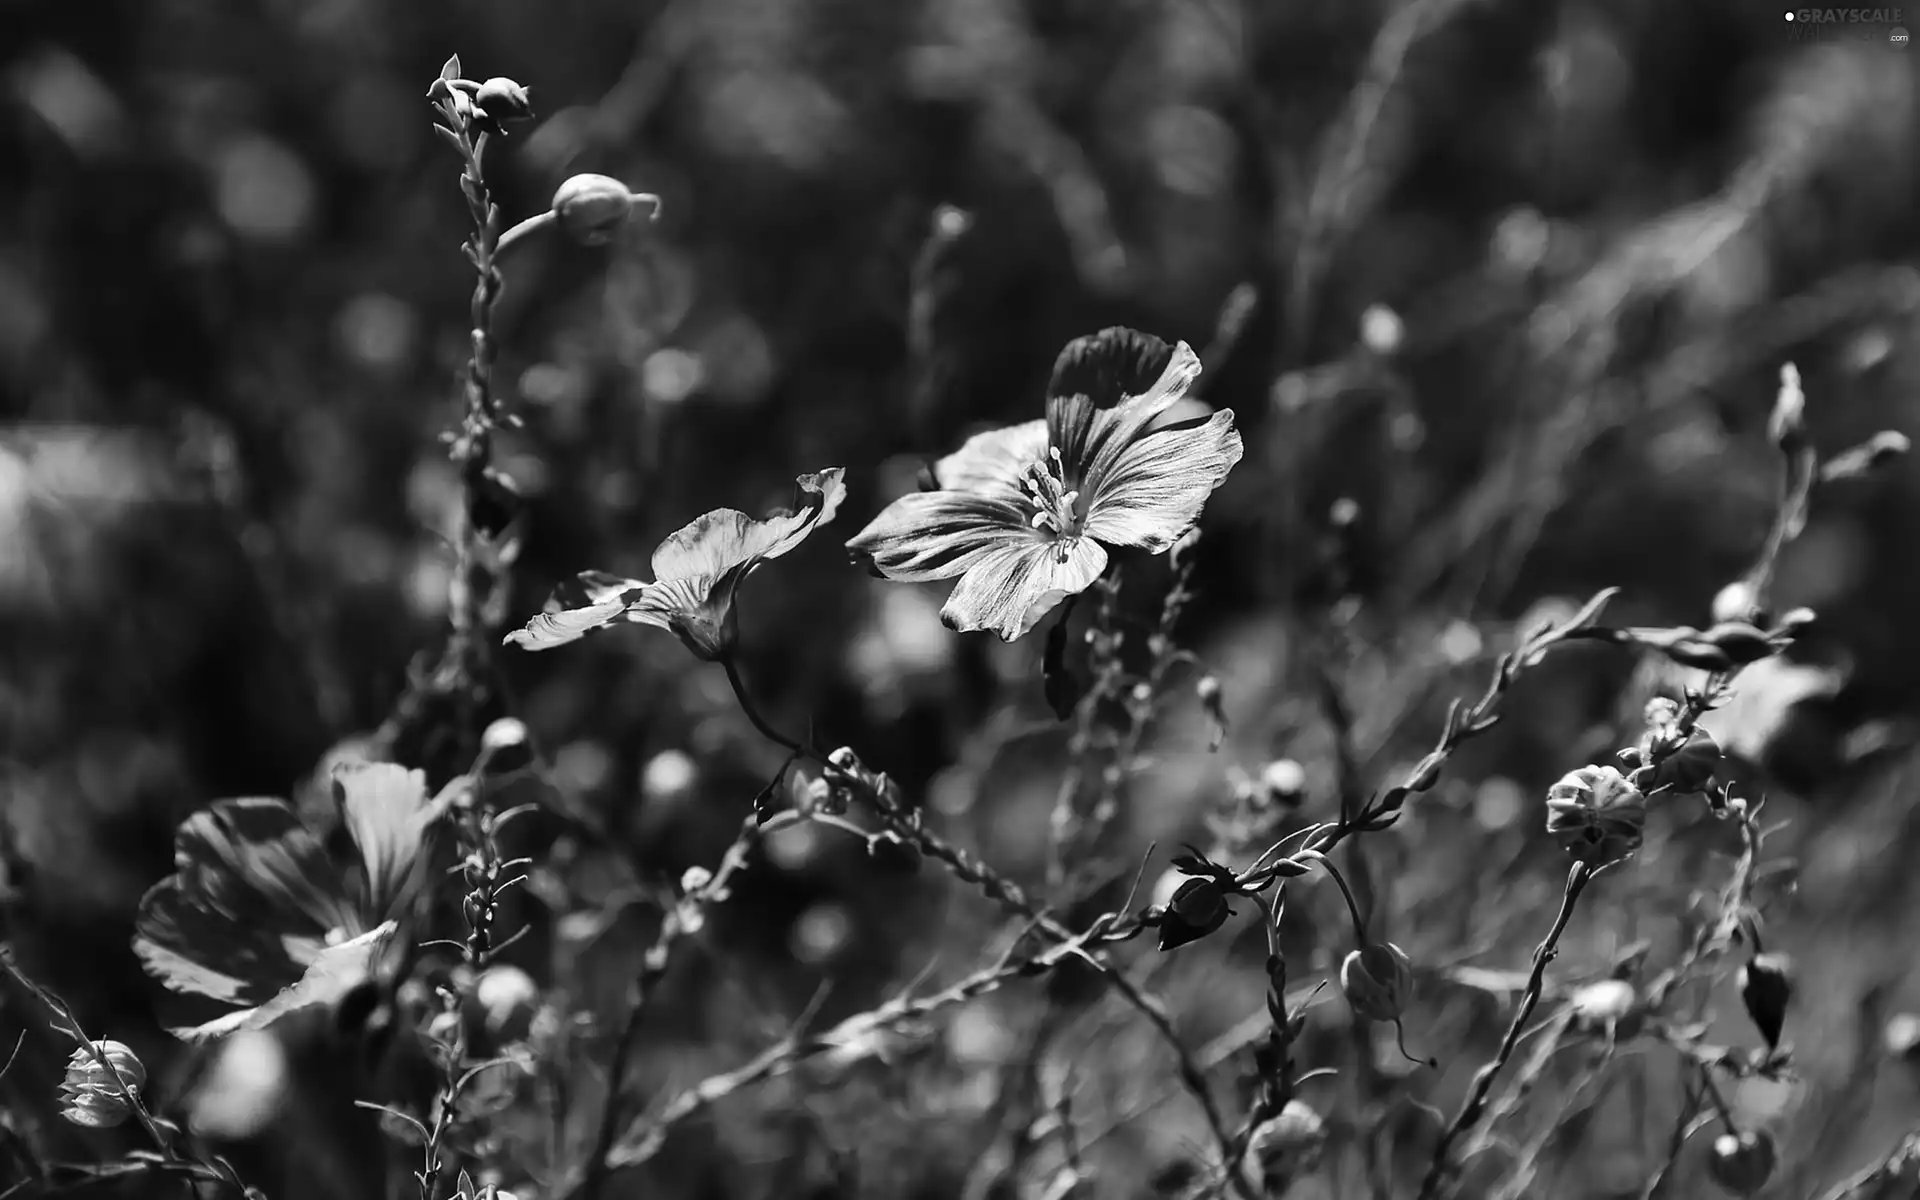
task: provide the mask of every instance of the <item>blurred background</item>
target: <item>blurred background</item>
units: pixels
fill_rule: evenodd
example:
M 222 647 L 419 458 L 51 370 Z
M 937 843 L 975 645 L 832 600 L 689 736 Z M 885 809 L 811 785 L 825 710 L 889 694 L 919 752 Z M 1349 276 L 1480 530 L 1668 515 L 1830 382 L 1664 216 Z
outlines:
M 1124 323 L 1204 350 L 1203 398 L 1236 411 L 1248 454 L 1209 507 L 1181 642 L 1221 679 L 1231 734 L 1214 754 L 1186 671 L 1171 678 L 1146 767 L 1124 780 L 1112 905 L 1151 844 L 1206 843 L 1205 817 L 1279 757 L 1304 765 L 1307 820 L 1335 810 L 1337 753 L 1314 680 L 1328 663 L 1344 688 L 1363 785 L 1395 783 L 1523 629 L 1611 585 L 1620 623 L 1707 624 L 1712 597 L 1757 555 L 1778 501 L 1780 460 L 1764 433 L 1783 361 L 1801 368 L 1813 441 L 1827 454 L 1920 422 L 1917 52 L 1871 30 L 1817 38 L 1752 0 L 556 0 L 543 4 L 352 0 L 9 2 L 0 58 L 0 746 L 7 936 L 80 1010 L 159 1058 L 167 1040 L 136 1032 L 150 990 L 125 948 L 134 902 L 168 868 L 172 825 L 218 795 L 287 795 L 341 739 L 379 727 L 445 625 L 459 482 L 436 435 L 455 421 L 470 282 L 457 163 L 433 135 L 425 91 L 446 56 L 526 85 L 538 116 L 489 150 L 488 178 L 509 221 L 541 211 L 567 175 L 599 171 L 664 199 L 662 219 L 595 250 L 540 237 L 515 254 L 497 316 L 499 389 L 525 423 L 497 451 L 528 504 L 511 623 L 583 568 L 642 575 L 657 540 L 709 507 L 781 504 L 799 473 L 844 465 L 852 492 L 835 525 L 756 577 L 743 596 L 743 669 L 775 720 L 892 773 L 948 834 L 1020 880 L 1038 880 L 1067 741 L 1039 694 L 1039 646 L 945 632 L 943 592 L 865 579 L 837 545 L 970 431 L 1036 417 L 1052 359 L 1068 338 Z M 1909 792 L 1920 667 L 1920 474 L 1905 463 L 1824 489 L 1780 565 L 1776 607 L 1813 606 L 1821 618 L 1785 660 L 1754 670 L 1715 727 L 1768 807 L 1767 940 L 1800 963 L 1789 1033 L 1803 1082 L 1733 1089 L 1733 1101 L 1782 1143 L 1781 1196 L 1801 1196 L 1878 1155 L 1920 1116 L 1920 1086 L 1881 1053 L 1881 1029 L 1917 992 Z M 1006 1173 L 1010 1131 L 1068 1094 L 1098 1196 L 1174 1195 L 1208 1137 L 1153 1034 L 1088 981 L 1063 974 L 950 1011 L 897 1054 L 805 1071 L 722 1102 L 622 1184 L 648 1196 L 1039 1196 L 1054 1150 Z M 559 1012 L 610 1018 L 658 919 L 618 867 L 637 861 L 651 888 L 719 855 L 781 757 L 737 715 L 722 674 L 661 633 L 631 629 L 549 654 L 500 653 L 501 704 L 530 724 L 548 767 L 548 819 L 517 956 Z M 1682 680 L 1597 648 L 1551 658 L 1393 833 L 1370 839 L 1377 925 L 1423 972 L 1408 1043 L 1444 1064 L 1387 1088 L 1450 1110 L 1506 1014 L 1442 968 L 1523 966 L 1565 874 L 1536 805 L 1554 778 L 1633 741 L 1645 698 Z M 951 981 L 996 946 L 994 909 L 937 872 L 885 877 L 854 841 L 807 828 L 775 839 L 656 999 L 633 1078 L 650 1102 L 749 1058 L 824 994 L 824 1020 L 856 1012 L 918 977 Z M 1556 975 L 1596 978 L 1637 938 L 1668 962 L 1739 851 L 1731 827 L 1676 808 L 1573 923 Z M 1628 1051 L 1568 1118 L 1512 1115 L 1518 1143 L 1544 1129 L 1539 1195 L 1635 1196 L 1664 1154 L 1682 1084 L 1659 1045 Z M 1217 1049 L 1222 1103 L 1243 1113 L 1234 1031 L 1263 1018 L 1260 938 L 1251 927 L 1157 959 L 1144 943 L 1120 952 L 1164 996 L 1190 1046 Z M 573 1116 L 516 1118 L 489 1153 L 524 1198 L 591 1125 L 608 1037 L 568 1024 Z M 1320 883 L 1294 897 L 1293 979 L 1309 983 L 1349 949 L 1338 895 Z M 100 1158 L 118 1135 L 45 1127 L 51 1098 L 10 1092 L 7 1127 L 60 1158 Z M 1403 1189 L 1432 1146 L 1431 1118 L 1375 1095 L 1368 1110 L 1399 1140 Z M 1350 1064 L 1343 1004 L 1316 1007 L 1305 1066 Z M 1121 607 L 1151 621 L 1168 572 L 1130 565 Z M 1359 1086 L 1347 1070 L 1302 1092 L 1339 1129 Z M 1359 1195 L 1338 1162 L 1294 1194 Z M 65 1058 L 34 1029 L 19 1071 Z M 275 1196 L 356 1194 L 312 1174 Z M 1706 999 L 1739 1016 L 1730 982 Z

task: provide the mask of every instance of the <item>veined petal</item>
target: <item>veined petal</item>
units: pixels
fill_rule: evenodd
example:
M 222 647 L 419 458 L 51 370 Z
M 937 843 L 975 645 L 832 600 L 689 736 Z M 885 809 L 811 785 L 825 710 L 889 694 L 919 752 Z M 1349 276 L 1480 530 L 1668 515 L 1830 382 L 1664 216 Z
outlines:
M 597 571 L 587 571 L 557 586 L 542 613 L 531 618 L 523 628 L 507 635 L 503 642 L 531 651 L 546 650 L 576 641 L 590 633 L 619 622 L 632 597 L 648 586 L 641 581 Z
M 372 930 L 322 950 L 293 984 L 255 1007 L 238 1010 L 202 1024 L 168 1028 L 173 1035 L 191 1043 L 239 1031 L 264 1029 L 293 1014 L 316 1008 L 331 1010 L 359 985 L 380 976 L 382 961 L 400 951 L 397 922 L 389 921 Z
M 1174 348 L 1156 336 L 1116 325 L 1070 341 L 1057 357 L 1046 394 L 1049 399 L 1080 394 L 1089 397 L 1096 408 L 1113 407 L 1125 397 L 1146 394 L 1165 371 L 1173 358 Z
M 365 872 L 367 890 L 363 910 L 370 924 L 386 919 L 419 881 L 427 829 L 442 814 L 429 797 L 424 773 L 393 764 L 361 761 L 340 764 L 334 771 L 333 789 L 342 820 L 357 849 Z
M 530 651 L 547 650 L 576 641 L 590 633 L 619 622 L 628 607 L 624 601 L 615 599 L 576 609 L 564 609 L 538 614 L 531 618 L 523 628 L 509 633 L 503 641 Z
M 229 1004 L 259 1004 L 300 978 L 310 951 L 334 928 L 349 928 L 357 918 L 342 896 L 339 877 L 317 837 L 300 823 L 291 806 L 279 799 L 247 798 L 220 801 L 183 821 L 176 838 L 176 871 L 149 890 L 140 902 L 133 948 L 147 970 L 171 990 Z
M 717 576 L 752 561 L 780 557 L 800 545 L 816 526 L 830 521 L 845 497 L 844 469 L 836 467 L 796 478 L 796 502 L 793 510 L 777 512 L 760 521 L 732 508 L 708 512 L 668 536 L 654 552 L 652 564 L 657 581 Z
M 870 524 L 846 544 L 852 553 L 870 560 L 874 569 L 887 578 L 908 583 L 957 577 L 996 549 L 1011 544 L 1039 544 L 1047 538 L 1031 525 L 1027 512 L 1011 502 L 973 493 L 945 490 L 907 495 L 887 507 Z
M 702 661 L 716 661 L 735 644 L 737 625 L 734 604 L 736 588 L 761 560 L 756 559 L 713 576 L 668 579 L 647 586 L 627 610 L 624 619 L 665 629 L 675 634 Z
M 1046 458 L 1048 443 L 1048 426 L 1045 420 L 1033 420 L 1014 426 L 982 432 L 971 437 L 957 450 L 940 459 L 932 469 L 938 489 L 1019 504 L 1024 494 L 1023 481 L 1028 465 Z
M 1140 438 L 1155 418 L 1179 401 L 1200 373 L 1200 360 L 1185 342 L 1178 343 L 1165 370 L 1151 388 L 1141 395 L 1126 398 L 1113 408 L 1092 411 L 1090 402 L 1072 405 L 1077 411 L 1060 415 L 1063 432 L 1069 417 L 1088 422 L 1086 434 L 1071 447 L 1073 454 L 1069 456 L 1067 447 L 1062 447 L 1070 483 L 1097 490 L 1101 479 L 1124 449 Z M 1050 402 L 1050 413 L 1055 407 L 1066 408 L 1069 402 Z
M 1231 410 L 1222 410 L 1199 426 L 1164 431 L 1135 441 L 1123 450 L 1093 488 L 1083 533 L 1109 545 L 1143 547 L 1156 554 L 1168 548 L 1196 522 L 1206 501 L 1242 457 L 1243 444 Z
M 1108 559 L 1106 551 L 1091 538 L 1082 537 L 1063 542 L 1045 541 L 1004 545 L 979 558 L 961 578 L 942 610 L 942 620 L 955 631 L 991 630 L 1009 642 L 1025 634 L 1065 598 L 1085 590 L 1104 572 Z

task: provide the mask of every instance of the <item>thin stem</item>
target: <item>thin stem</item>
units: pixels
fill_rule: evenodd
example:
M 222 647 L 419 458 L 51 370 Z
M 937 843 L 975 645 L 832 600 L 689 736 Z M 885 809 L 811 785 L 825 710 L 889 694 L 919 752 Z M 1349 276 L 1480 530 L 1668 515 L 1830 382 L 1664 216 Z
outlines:
M 1335 881 L 1346 903 L 1354 928 L 1356 939 L 1363 947 L 1367 941 L 1366 925 L 1353 895 L 1341 873 L 1331 860 L 1323 858 L 1319 863 Z
M 629 988 L 626 1013 L 609 1063 L 606 1091 L 592 1149 L 579 1187 L 567 1193 L 570 1198 L 593 1200 L 604 1184 L 609 1167 L 609 1156 L 617 1136 L 621 1114 L 621 1096 L 646 1007 L 669 966 L 674 948 L 688 931 L 687 910 L 699 914 L 724 895 L 731 878 L 746 867 L 751 854 L 766 834 L 793 821 L 792 814 L 783 814 L 763 827 L 752 814 L 745 820 L 709 881 L 665 913 L 654 941 L 644 954 L 640 971 Z
M 841 782 L 868 792 L 875 812 L 892 831 L 928 856 L 946 865 L 950 873 L 975 886 L 996 902 L 1027 919 L 1053 941 L 1073 947 L 1073 952 L 1142 1015 L 1174 1052 L 1181 1079 L 1204 1113 L 1225 1164 L 1233 1161 L 1236 1145 L 1202 1072 L 1181 1042 L 1168 1016 L 1121 971 L 1082 944 L 1079 937 L 1031 901 L 1016 884 L 896 811 L 894 804 L 858 774 L 843 770 L 814 751 L 773 729 L 758 713 L 730 659 L 723 659 L 729 680 L 751 723 L 768 739 L 827 768 Z M 1228 1182 L 1238 1195 L 1253 1200 L 1248 1185 L 1235 1174 Z
M 756 730 L 765 738 L 800 756 L 824 763 L 818 754 L 778 731 L 762 717 L 752 701 L 750 694 L 739 672 L 733 654 L 727 654 L 720 659 L 731 687 L 742 710 Z
M 1558 913 L 1549 932 L 1534 952 L 1531 972 L 1519 1006 L 1494 1057 L 1477 1071 L 1466 1100 L 1440 1138 L 1418 1193 L 1418 1200 L 1433 1200 L 1454 1171 L 1449 1157 L 1454 1143 L 1477 1123 L 1485 1110 L 1495 1080 L 1512 1055 L 1543 993 L 1546 969 L 1557 955 L 1559 939 L 1567 926 L 1579 898 L 1596 871 L 1586 863 L 1578 863 L 1571 869 Z

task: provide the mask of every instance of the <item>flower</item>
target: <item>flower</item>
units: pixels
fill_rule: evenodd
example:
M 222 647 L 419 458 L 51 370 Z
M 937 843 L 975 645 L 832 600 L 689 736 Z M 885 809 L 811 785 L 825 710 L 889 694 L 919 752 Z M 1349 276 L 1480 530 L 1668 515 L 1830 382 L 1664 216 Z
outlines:
M 1566 775 L 1548 791 L 1548 829 L 1575 860 L 1596 868 L 1618 861 L 1640 848 L 1647 812 L 1645 797 L 1618 770 L 1610 766 L 1587 766 Z
M 90 1128 L 110 1128 L 122 1124 L 134 1111 L 134 1105 L 147 1078 L 144 1065 L 129 1047 L 119 1041 L 103 1040 L 74 1050 L 70 1057 L 61 1089 L 62 1117 L 74 1124 Z M 112 1073 L 99 1061 L 103 1056 L 111 1066 Z
M 651 625 L 671 631 L 703 661 L 717 661 L 731 652 L 736 640 L 735 592 L 743 581 L 765 561 L 782 556 L 800 545 L 815 528 L 830 521 L 845 496 L 842 467 L 797 477 L 796 507 L 759 521 L 731 508 L 710 511 L 667 537 L 652 555 L 653 583 L 628 579 L 597 571 L 586 572 L 556 590 L 546 610 L 504 640 L 528 650 L 543 650 L 570 643 L 590 632 L 624 622 Z
M 1069 344 L 1056 365 L 1044 418 L 976 435 L 932 467 L 936 489 L 904 497 L 891 504 L 847 545 L 880 576 L 906 582 L 959 579 L 940 615 L 956 631 L 991 630 L 1010 642 L 1026 633 L 1060 602 L 1092 585 L 1108 564 L 1108 548 L 1133 547 L 1163 553 L 1195 524 L 1204 504 L 1244 453 L 1231 409 L 1155 431 L 1154 422 L 1180 401 L 1201 370 L 1198 358 L 1184 342 L 1173 348 L 1152 336 L 1116 327 Z
M 423 774 L 388 763 L 346 761 L 332 768 L 333 816 L 346 836 L 334 840 L 280 798 L 245 798 L 220 800 L 182 823 L 176 835 L 175 872 L 148 891 L 140 903 L 133 949 L 148 972 L 168 988 L 187 1019 L 168 1025 L 174 1035 L 193 1042 L 238 1030 L 264 1028 L 300 1010 L 333 1009 L 351 993 L 387 975 L 408 946 L 398 935 L 401 921 L 410 916 L 424 880 L 430 829 L 445 810 L 445 800 L 429 800 Z

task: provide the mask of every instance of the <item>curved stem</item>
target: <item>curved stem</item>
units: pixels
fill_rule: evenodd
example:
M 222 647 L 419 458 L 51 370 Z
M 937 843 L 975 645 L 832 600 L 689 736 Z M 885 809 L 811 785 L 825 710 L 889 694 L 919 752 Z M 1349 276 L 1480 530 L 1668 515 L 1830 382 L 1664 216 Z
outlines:
M 729 683 L 742 710 L 754 727 L 762 736 L 795 754 L 817 761 L 824 762 L 819 755 L 777 730 L 763 718 L 755 706 L 739 672 L 732 654 L 726 654 L 719 659 L 726 672 Z
M 494 248 L 494 256 L 496 261 L 507 253 L 509 249 L 525 237 L 552 223 L 557 218 L 551 209 L 522 220 L 501 234 Z
M 1341 873 L 1328 858 L 1322 858 L 1319 863 L 1335 881 L 1339 888 L 1345 901 L 1354 926 L 1357 941 L 1363 946 L 1367 943 L 1366 928 L 1354 897 Z

